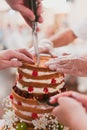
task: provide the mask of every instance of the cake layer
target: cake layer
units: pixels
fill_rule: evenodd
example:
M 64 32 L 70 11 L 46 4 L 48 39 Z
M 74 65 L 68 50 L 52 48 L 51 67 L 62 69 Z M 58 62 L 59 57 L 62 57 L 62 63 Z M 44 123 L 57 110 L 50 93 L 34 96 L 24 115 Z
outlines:
M 19 68 L 18 71 L 19 74 L 21 74 L 21 78 L 23 76 L 27 78 L 39 80 L 42 80 L 47 79 L 45 80 L 50 79 L 51 79 L 55 77 L 56 78 L 58 78 L 62 76 L 64 77 L 64 75 L 60 73 L 54 72 L 56 71 L 52 72 L 47 72 L 49 71 L 45 72 L 43 71 L 45 70 L 42 71 L 43 75 L 41 74 L 40 76 L 39 72 L 40 73 L 39 69 L 37 72 L 35 67 L 34 71 L 30 71 L 27 69 L 29 72 L 29 73 L 24 72 L 23 69 Z M 34 77 L 33 72 L 37 73 L 37 75 L 35 75 Z M 46 75 L 46 73 L 47 73 L 47 74 Z
M 25 111 L 27 115 L 28 113 L 27 112 L 29 112 L 34 113 L 34 112 L 38 114 L 43 114 L 52 112 L 52 107 L 47 108 L 43 109 L 45 108 L 40 108 L 40 105 L 38 109 L 36 105 L 34 108 L 32 106 L 28 107 L 30 106 L 25 106 L 13 103 L 13 106 L 17 109 L 21 111 Z M 22 103 L 21 102 L 21 104 L 22 104 Z
M 19 68 L 26 68 L 30 70 L 36 70 L 34 69 L 41 71 L 48 72 L 52 72 L 52 70 L 51 70 L 45 66 L 45 62 L 46 62 L 51 59 L 53 58 L 45 56 L 40 56 L 40 62 L 39 66 L 34 65 L 27 63 L 24 62 L 22 67 Z M 53 72 L 55 72 L 54 70 Z
M 26 68 L 19 68 L 18 71 L 22 71 L 24 74 L 28 75 L 28 74 L 32 75 L 32 71 L 34 71 Z M 50 74 L 48 73 L 53 74 L 54 74 L 54 71 L 51 72 L 45 71 L 46 72 L 42 71 L 38 70 L 40 71 L 36 71 L 38 72 L 38 76 L 41 76 L 46 75 L 46 76 Z M 55 71 L 55 73 L 56 73 L 56 72 Z
M 16 85 L 17 86 L 19 86 L 19 83 L 23 85 L 20 87 L 25 88 L 29 88 L 27 87 L 32 86 L 34 88 L 46 88 L 44 87 L 51 88 L 55 88 L 63 82 L 65 81 L 61 80 L 61 82 L 53 84 L 49 83 L 40 83 L 39 81 L 37 82 L 32 82 L 34 81 L 30 82 L 26 82 L 22 80 L 18 80 L 18 81 Z
M 45 114 L 51 113 L 53 109 L 53 107 L 48 105 L 46 104 L 48 103 L 43 103 L 42 101 L 42 103 L 37 101 L 34 97 L 34 99 L 27 99 L 27 100 L 26 102 L 26 98 L 20 96 L 15 93 L 13 89 L 12 91 L 12 98 L 13 96 L 12 101 L 14 111 L 15 109 L 15 114 L 20 118 L 25 120 L 27 122 L 31 121 L 34 119 L 32 117 L 33 113 L 37 114 L 38 117 L 40 117 L 44 115 Z
M 36 94 L 34 95 L 40 94 L 38 95 L 45 94 L 49 94 L 50 93 L 51 94 L 57 92 L 61 92 L 59 91 L 63 88 L 64 84 L 64 81 L 62 81 L 62 82 L 56 85 L 56 88 L 54 85 L 54 88 L 49 87 L 46 85 L 42 87 L 43 86 L 40 87 L 39 85 L 39 88 L 33 87 L 32 85 L 28 87 L 22 87 L 24 86 L 20 83 L 18 83 L 16 87 L 20 90 L 23 91 L 25 91 L 29 94 Z M 44 90 L 47 89 L 47 91 Z M 31 89 L 31 90 L 30 91 L 30 89 Z
M 49 93 L 51 92 L 45 93 L 40 93 L 38 90 L 38 93 L 28 93 L 27 91 L 21 90 L 17 87 L 15 85 L 14 88 L 13 88 L 16 93 L 22 97 L 25 97 L 27 99 L 31 98 L 35 98 L 39 100 L 40 101 L 44 100 L 48 100 L 50 97 L 55 95 L 61 92 L 61 90 L 58 91 L 57 89 L 55 92 Z
M 28 98 L 30 99 L 26 98 L 22 97 L 24 96 L 20 96 L 16 93 L 14 92 L 16 91 L 12 90 L 12 93 L 11 93 L 14 99 L 15 98 L 17 100 L 22 102 L 25 103 L 33 105 L 39 105 L 39 102 L 34 98 L 35 99 Z

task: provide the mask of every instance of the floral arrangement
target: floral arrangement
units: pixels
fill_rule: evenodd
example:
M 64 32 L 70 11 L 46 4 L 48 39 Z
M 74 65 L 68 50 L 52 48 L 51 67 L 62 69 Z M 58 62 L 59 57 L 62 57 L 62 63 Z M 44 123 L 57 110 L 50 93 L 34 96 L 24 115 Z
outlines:
M 12 104 L 11 97 L 8 96 L 7 98 L 3 99 L 3 103 L 2 104 L 4 105 L 5 109 L 5 113 L 3 117 L 3 118 L 5 121 L 5 125 L 4 130 L 8 130 L 10 127 L 10 130 L 27 130 L 28 128 L 27 123 L 23 122 L 23 121 L 18 119 L 18 118 L 15 114 L 14 110 L 12 108 Z M 41 117 L 38 117 L 33 120 L 32 121 L 33 127 L 34 125 L 34 130 L 47 130 L 45 129 L 52 130 L 64 130 L 64 126 L 59 123 L 58 120 L 51 115 L 49 114 L 45 114 Z M 15 125 L 15 129 L 14 127 Z

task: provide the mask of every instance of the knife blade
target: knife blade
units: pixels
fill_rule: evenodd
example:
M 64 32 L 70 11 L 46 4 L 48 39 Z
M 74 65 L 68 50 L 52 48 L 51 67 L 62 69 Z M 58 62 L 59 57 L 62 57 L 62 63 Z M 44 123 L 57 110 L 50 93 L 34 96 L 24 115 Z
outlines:
M 38 21 L 38 17 L 36 11 L 37 13 L 37 4 L 38 4 L 36 0 L 25 0 L 25 4 L 28 8 L 32 10 L 35 16 L 35 20 L 33 21 L 32 22 L 32 42 L 34 47 L 35 53 L 36 62 L 36 66 L 39 66 L 40 62 L 40 56 L 38 46 L 38 36 L 37 27 Z

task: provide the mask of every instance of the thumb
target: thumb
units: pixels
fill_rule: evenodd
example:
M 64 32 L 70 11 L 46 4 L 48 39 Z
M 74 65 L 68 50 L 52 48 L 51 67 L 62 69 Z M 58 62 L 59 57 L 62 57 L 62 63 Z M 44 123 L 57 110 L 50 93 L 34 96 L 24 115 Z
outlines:
M 75 99 L 68 97 L 60 97 L 58 100 L 59 105 L 63 105 L 64 106 L 69 103 L 70 104 L 72 104 L 73 101 L 75 101 Z
M 53 49 L 49 51 L 50 55 L 54 58 L 57 58 L 58 57 L 54 49 Z

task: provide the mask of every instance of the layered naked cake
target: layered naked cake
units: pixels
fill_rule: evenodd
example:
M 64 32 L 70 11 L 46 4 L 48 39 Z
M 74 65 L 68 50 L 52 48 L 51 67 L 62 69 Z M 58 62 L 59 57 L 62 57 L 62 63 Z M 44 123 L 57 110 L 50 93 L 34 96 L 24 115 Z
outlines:
M 42 57 L 41 56 L 39 68 L 35 65 L 31 65 L 27 63 L 23 63 L 23 66 L 19 68 L 18 68 L 16 81 L 15 85 L 12 89 L 12 92 L 10 96 L 9 95 L 11 103 L 7 100 L 9 100 L 9 98 L 4 101 L 6 103 L 4 104 L 9 104 L 8 107 L 10 109 L 7 109 L 5 115 L 4 114 L 5 123 L 4 130 L 63 130 L 64 128 L 64 126 L 59 123 L 53 116 L 51 113 L 54 107 L 49 104 L 49 98 L 54 95 L 60 93 L 65 90 L 64 85 L 64 75 L 56 72 L 54 71 L 52 71 L 44 66 L 45 62 L 49 60 L 51 58 L 47 57 Z M 8 119 L 9 117 L 9 121 Z

